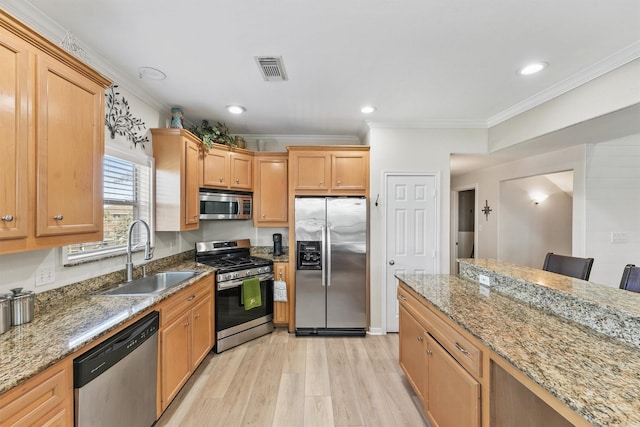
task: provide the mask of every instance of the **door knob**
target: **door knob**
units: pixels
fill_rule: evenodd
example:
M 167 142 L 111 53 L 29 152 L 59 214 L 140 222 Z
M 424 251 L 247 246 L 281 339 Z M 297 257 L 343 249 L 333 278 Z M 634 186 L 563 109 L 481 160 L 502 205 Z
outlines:
M 394 260 L 390 260 L 388 263 L 390 264 L 388 265 L 394 265 L 395 263 L 395 261 Z

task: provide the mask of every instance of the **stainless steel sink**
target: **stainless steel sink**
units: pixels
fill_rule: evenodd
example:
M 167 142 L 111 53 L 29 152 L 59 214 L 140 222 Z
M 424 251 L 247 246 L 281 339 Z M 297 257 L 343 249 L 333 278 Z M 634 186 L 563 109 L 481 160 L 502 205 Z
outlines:
M 162 272 L 146 277 L 134 280 L 130 282 L 124 283 L 118 287 L 101 293 L 100 295 L 113 296 L 129 296 L 152 295 L 158 294 L 179 284 L 184 281 L 193 277 L 199 273 L 196 271 L 171 271 L 167 272 Z

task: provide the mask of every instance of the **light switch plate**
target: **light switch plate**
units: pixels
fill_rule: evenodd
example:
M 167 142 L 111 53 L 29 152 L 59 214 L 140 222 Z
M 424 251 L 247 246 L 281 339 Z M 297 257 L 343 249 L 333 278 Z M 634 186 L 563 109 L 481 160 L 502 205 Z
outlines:
M 486 286 L 490 286 L 490 279 L 488 276 L 481 274 L 479 274 L 478 277 L 478 281 L 482 284 Z
M 611 243 L 628 243 L 628 233 L 624 232 L 611 232 Z

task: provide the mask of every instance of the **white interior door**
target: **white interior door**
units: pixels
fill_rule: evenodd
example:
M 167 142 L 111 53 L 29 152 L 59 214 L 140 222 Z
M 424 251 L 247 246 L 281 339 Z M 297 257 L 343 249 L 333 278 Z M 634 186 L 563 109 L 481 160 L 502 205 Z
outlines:
M 397 279 L 393 276 L 397 273 L 420 274 L 431 274 L 438 273 L 437 245 L 437 182 L 435 175 L 396 175 L 388 174 L 386 178 L 385 188 L 386 195 L 386 302 L 387 332 L 398 332 L 399 323 L 399 310 L 396 293 L 397 289 Z

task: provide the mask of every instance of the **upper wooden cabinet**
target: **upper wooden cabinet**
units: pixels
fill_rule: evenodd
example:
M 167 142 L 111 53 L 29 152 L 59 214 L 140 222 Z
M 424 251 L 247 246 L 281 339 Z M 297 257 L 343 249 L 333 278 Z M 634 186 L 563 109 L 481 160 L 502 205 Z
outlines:
M 369 187 L 369 146 L 300 146 L 298 147 L 288 147 L 290 157 L 291 177 L 290 186 L 297 195 L 368 195 Z
M 255 227 L 286 227 L 288 223 L 288 155 L 285 153 L 266 153 L 262 152 L 254 157 L 255 175 L 254 196 L 253 200 L 254 204 L 254 212 L 253 219 Z
M 198 138 L 187 130 L 174 128 L 166 128 L 162 129 L 151 129 L 156 170 L 156 231 L 181 231 L 199 229 L 199 209 L 200 163 L 201 142 Z
M 253 157 L 252 152 L 240 149 L 236 149 L 223 145 L 216 145 L 204 153 L 202 173 L 202 183 L 204 188 L 215 188 L 246 191 L 253 191 Z
M 17 252 L 101 240 L 103 215 L 102 174 L 102 163 L 104 147 L 104 88 L 110 85 L 109 81 L 74 57 L 0 10 L 0 91 L 3 100 L 0 109 L 0 151 L 1 155 L 0 184 L 4 190 L 0 198 L 0 253 Z

